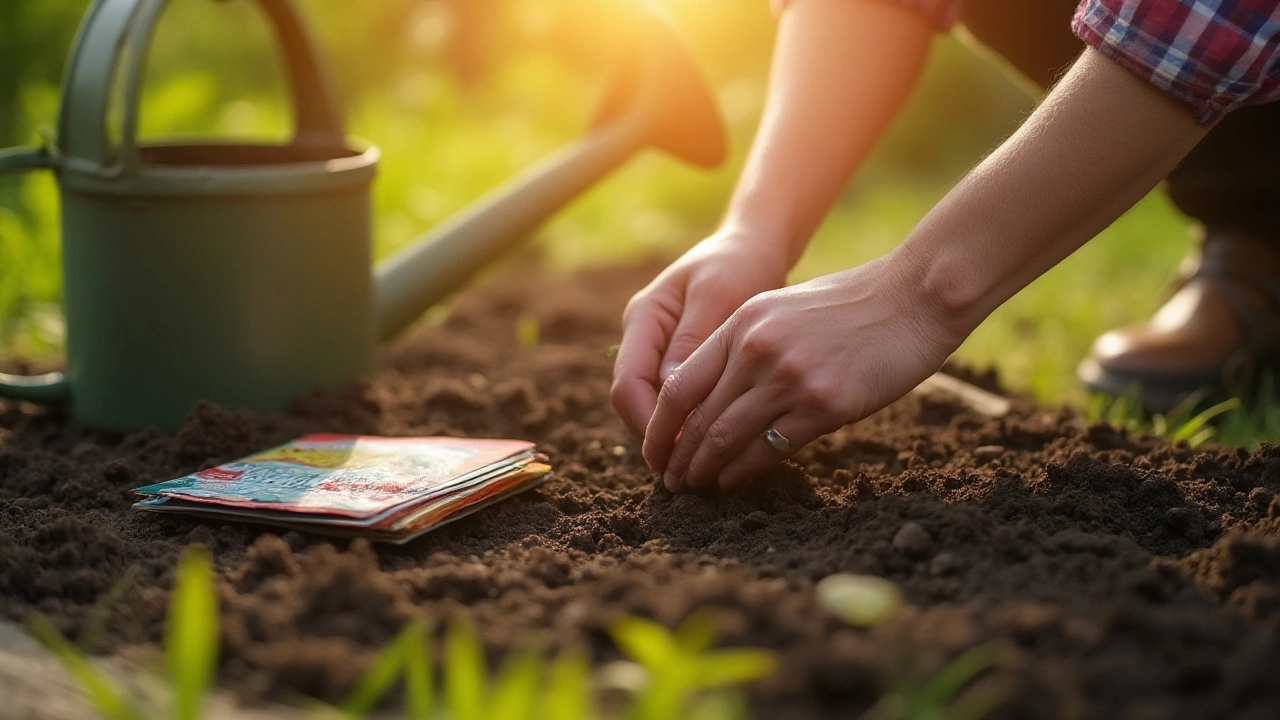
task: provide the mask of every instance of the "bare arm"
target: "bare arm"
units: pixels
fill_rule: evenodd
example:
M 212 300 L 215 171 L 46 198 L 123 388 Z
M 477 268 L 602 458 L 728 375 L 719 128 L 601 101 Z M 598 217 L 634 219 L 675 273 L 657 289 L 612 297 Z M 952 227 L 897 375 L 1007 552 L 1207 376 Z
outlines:
M 764 428 L 775 427 L 795 449 L 846 423 L 857 421 L 902 396 L 931 373 L 993 309 L 1104 228 L 1157 184 L 1207 132 L 1184 106 L 1094 51 L 1088 49 L 1022 128 L 956 186 L 893 252 L 863 266 L 755 297 L 734 314 L 666 381 L 645 437 L 644 456 L 653 466 L 665 469 L 667 487 L 733 487 L 766 471 L 784 457 L 757 437 Z
M 688 252 L 633 298 L 624 315 L 624 335 L 617 362 L 612 393 L 615 407 L 634 434 L 643 435 L 654 408 L 661 379 L 686 358 L 745 301 L 760 292 L 778 288 L 856 166 L 872 148 L 908 94 L 926 57 L 930 31 L 924 20 L 910 12 L 884 3 L 865 0 L 798 0 L 782 15 L 769 93 L 763 120 L 721 229 Z
M 964 337 L 999 305 L 1111 224 L 1159 183 L 1207 133 L 1186 106 L 1089 48 L 1035 113 L 1008 141 L 964 178 L 915 228 L 896 252 L 904 271 L 922 287 L 954 332 Z
M 780 25 L 769 94 L 759 132 L 724 221 L 725 228 L 759 237 L 762 241 L 786 244 L 789 263 L 793 265 L 856 167 L 875 146 L 913 88 L 927 55 L 932 30 L 920 15 L 888 3 L 862 0 L 797 0 L 784 12 Z

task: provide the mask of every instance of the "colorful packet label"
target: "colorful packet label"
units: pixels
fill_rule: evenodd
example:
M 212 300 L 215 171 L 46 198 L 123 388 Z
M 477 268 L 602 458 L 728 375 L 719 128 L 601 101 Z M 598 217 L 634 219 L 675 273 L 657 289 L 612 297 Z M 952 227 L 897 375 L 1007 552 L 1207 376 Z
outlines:
M 275 448 L 187 476 L 134 489 L 139 495 L 164 497 L 222 506 L 362 518 L 370 517 L 408 503 L 417 503 L 448 493 L 493 472 L 495 465 L 512 463 L 532 455 L 534 445 L 528 441 L 454 438 L 390 438 L 346 435 L 318 434 L 305 436 Z

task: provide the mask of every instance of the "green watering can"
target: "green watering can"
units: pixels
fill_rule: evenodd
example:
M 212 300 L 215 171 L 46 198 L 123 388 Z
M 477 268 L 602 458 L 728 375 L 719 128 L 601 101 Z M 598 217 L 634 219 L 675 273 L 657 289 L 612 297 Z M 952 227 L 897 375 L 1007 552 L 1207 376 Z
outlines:
M 0 374 L 0 397 L 47 403 L 69 403 L 75 419 L 92 428 L 127 432 L 151 426 L 175 431 L 198 399 L 260 411 L 284 411 L 300 391 L 339 384 L 372 372 L 376 343 L 395 334 L 561 207 L 645 146 L 654 146 L 700 166 L 715 166 L 726 152 L 723 125 L 698 70 L 666 21 L 653 12 L 634 6 L 625 24 L 631 49 L 588 135 L 561 149 L 380 265 L 372 269 L 370 188 L 379 154 L 376 148 L 350 141 L 312 41 L 291 0 L 259 0 L 283 49 L 295 107 L 296 132 L 289 144 L 138 143 L 137 132 L 142 80 L 150 39 L 168 0 L 96 0 L 79 31 L 64 83 L 56 149 L 25 148 L 0 152 L 0 172 L 51 168 L 60 186 L 67 349 L 66 372 L 31 377 Z M 123 98 L 123 118 L 118 142 L 107 131 L 111 97 L 118 90 Z

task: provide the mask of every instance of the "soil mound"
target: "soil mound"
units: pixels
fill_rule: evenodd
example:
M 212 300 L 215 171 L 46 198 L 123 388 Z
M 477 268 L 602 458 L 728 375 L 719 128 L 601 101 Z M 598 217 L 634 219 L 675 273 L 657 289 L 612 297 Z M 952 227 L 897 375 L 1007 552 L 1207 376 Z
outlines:
M 609 405 L 610 346 L 617 342 L 617 318 L 627 297 L 657 269 L 602 269 L 568 278 L 505 277 L 464 297 L 442 322 L 422 328 L 384 352 L 377 377 L 360 385 L 303 396 L 289 416 L 262 416 L 202 404 L 174 437 L 151 431 L 120 437 L 89 433 L 52 411 L 0 402 L 0 613 L 16 620 L 38 609 L 72 635 L 83 629 L 96 600 L 134 567 L 134 583 L 111 615 L 104 650 L 159 641 L 174 561 L 182 547 L 196 541 L 211 547 L 218 565 L 223 625 L 223 681 L 244 698 L 341 697 L 372 653 L 416 613 L 470 615 L 494 654 L 535 630 L 553 644 L 584 643 L 603 656 L 610 652 L 603 628 L 623 612 L 675 623 L 702 605 L 720 607 L 725 642 L 770 647 L 782 654 L 781 673 L 754 691 L 758 717 L 848 717 L 867 707 L 895 679 L 929 674 L 967 647 L 990 642 L 997 659 L 983 681 L 1006 697 L 1001 718 L 1258 719 L 1280 717 L 1280 448 L 1193 451 L 1099 426 L 1084 427 L 1070 411 L 1044 411 L 1021 401 L 1010 417 L 993 421 L 939 397 L 912 397 L 808 447 L 793 462 L 732 497 L 674 496 L 662 490 Z M 311 431 L 523 437 L 535 441 L 550 455 L 558 476 L 546 485 L 399 548 L 130 512 L 129 488 L 211 466 Z M 873 631 L 853 630 L 822 614 L 812 594 L 815 581 L 835 572 L 871 573 L 901 584 L 911 605 L 897 620 Z M 521 345 L 515 328 L 521 315 L 538 319 L 539 344 Z

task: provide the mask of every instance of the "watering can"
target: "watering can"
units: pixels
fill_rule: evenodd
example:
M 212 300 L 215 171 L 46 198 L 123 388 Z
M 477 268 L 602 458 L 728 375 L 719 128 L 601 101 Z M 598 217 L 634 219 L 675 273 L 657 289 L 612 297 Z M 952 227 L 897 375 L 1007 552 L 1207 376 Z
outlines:
M 704 167 L 719 164 L 725 152 L 723 124 L 695 64 L 665 19 L 634 4 L 626 24 L 629 49 L 588 134 L 540 162 L 374 268 L 372 259 L 370 189 L 379 155 L 377 148 L 346 138 L 340 111 L 310 36 L 291 0 L 259 0 L 283 50 L 295 111 L 295 134 L 287 144 L 138 142 L 139 107 L 149 42 L 168 0 L 95 0 L 80 28 L 64 82 L 56 148 L 23 148 L 0 152 L 0 172 L 45 169 L 54 171 L 60 190 L 67 371 L 37 376 L 0 375 L 0 397 L 69 405 L 73 416 L 86 427 L 127 432 L 149 427 L 176 431 L 195 402 L 208 399 L 230 408 L 283 412 L 300 391 L 349 382 L 373 371 L 377 341 L 391 337 L 553 213 L 643 148 L 652 146 Z M 115 92 L 123 99 L 118 140 L 107 129 Z

